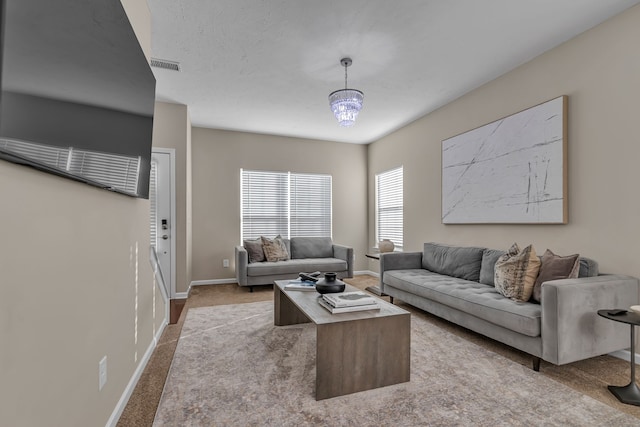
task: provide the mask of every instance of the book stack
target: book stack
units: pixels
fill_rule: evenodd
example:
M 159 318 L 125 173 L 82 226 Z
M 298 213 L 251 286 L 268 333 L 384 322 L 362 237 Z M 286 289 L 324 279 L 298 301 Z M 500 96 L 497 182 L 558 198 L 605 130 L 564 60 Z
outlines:
M 319 304 L 334 314 L 339 313 L 351 312 L 369 310 L 379 310 L 380 308 L 375 298 L 361 291 L 335 293 L 323 294 L 318 300 Z
M 305 273 L 303 272 L 299 273 L 298 279 L 290 280 L 288 284 L 285 285 L 285 290 L 313 291 L 315 291 L 315 285 L 321 274 L 320 270 L 312 273 Z
M 315 282 L 299 279 L 291 280 L 284 286 L 285 290 L 308 291 L 314 291 L 316 290 L 315 286 Z

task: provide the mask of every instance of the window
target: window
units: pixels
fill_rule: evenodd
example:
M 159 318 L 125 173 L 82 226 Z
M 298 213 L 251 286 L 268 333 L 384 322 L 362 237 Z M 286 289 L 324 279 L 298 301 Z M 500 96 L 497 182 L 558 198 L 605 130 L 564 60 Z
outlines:
M 272 237 L 279 234 L 286 238 L 301 236 L 331 237 L 332 217 L 332 195 L 331 190 L 332 182 L 331 175 L 305 174 L 286 172 L 253 171 L 241 170 L 241 236 L 243 240 L 255 239 L 264 236 Z
M 391 240 L 394 244 L 396 250 L 403 250 L 403 167 L 401 167 L 377 174 L 375 182 L 376 206 L 376 242 L 386 239 Z

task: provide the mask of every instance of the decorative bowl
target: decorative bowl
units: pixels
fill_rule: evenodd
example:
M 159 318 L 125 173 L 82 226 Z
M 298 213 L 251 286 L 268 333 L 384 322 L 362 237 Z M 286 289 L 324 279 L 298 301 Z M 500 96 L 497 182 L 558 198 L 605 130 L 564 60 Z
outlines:
M 345 283 L 340 281 L 327 282 L 325 279 L 320 279 L 315 285 L 316 291 L 321 294 L 330 293 L 339 293 L 345 291 Z
M 333 282 L 336 280 L 337 274 L 334 272 L 328 272 L 324 274 L 325 281 L 328 283 Z
M 629 310 L 633 311 L 632 312 L 640 314 L 640 305 L 635 305 L 630 307 L 629 306 Z

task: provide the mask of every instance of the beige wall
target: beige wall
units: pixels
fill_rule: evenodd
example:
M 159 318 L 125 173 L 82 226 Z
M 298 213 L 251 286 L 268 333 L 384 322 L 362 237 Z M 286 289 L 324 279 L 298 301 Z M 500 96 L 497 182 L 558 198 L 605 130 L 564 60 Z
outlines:
M 635 7 L 447 105 L 423 118 L 371 145 L 369 151 L 369 243 L 374 244 L 374 217 L 373 178 L 375 173 L 399 165 L 404 165 L 405 195 L 405 250 L 420 250 L 423 242 L 432 241 L 464 245 L 480 245 L 505 249 L 515 241 L 522 245 L 532 243 L 541 254 L 547 247 L 560 254 L 580 253 L 598 260 L 602 271 L 640 276 L 637 247 L 640 236 L 638 221 L 640 214 L 640 169 L 637 165 L 640 158 L 639 128 L 640 56 L 630 43 L 640 39 L 640 5 Z M 442 225 L 441 220 L 441 140 L 453 136 L 561 95 L 569 95 L 569 143 L 569 224 L 563 225 Z
M 60 425 L 105 425 L 157 332 L 164 324 L 164 305 L 155 285 L 148 257 L 149 237 L 149 201 L 117 194 L 0 160 L 0 221 L 4 226 L 0 248 L 0 378 L 0 424 L 15 426 Z M 98 391 L 98 362 L 107 355 L 108 379 L 104 389 Z M 144 10 L 136 16 L 144 17 Z
M 3 425 L 22 426 L 47 425 L 105 425 L 141 359 L 162 323 L 165 308 L 156 292 L 149 261 L 148 201 L 117 194 L 6 162 L 0 162 L 0 220 L 5 226 L 0 247 L 0 265 L 1 277 L 0 340 L 3 344 L 0 354 L 0 409 Z M 98 391 L 98 362 L 106 354 L 108 363 L 108 381 L 102 391 Z M 39 410 L 32 410 L 35 401 Z
M 364 253 L 366 249 L 366 156 L 367 150 L 365 146 L 246 133 L 193 128 L 193 280 L 227 279 L 235 277 L 234 247 L 240 243 L 240 169 L 320 173 L 332 175 L 333 193 L 333 240 L 337 243 L 353 246 L 356 254 L 355 270 L 365 269 Z M 222 259 L 230 259 L 231 268 L 222 268 Z
M 183 105 L 161 102 L 156 102 L 154 116 L 154 148 L 170 148 L 175 150 L 176 180 L 176 225 L 177 229 L 173 234 L 176 240 L 176 292 L 186 292 L 191 281 L 191 236 L 190 232 L 191 222 L 191 208 L 189 203 L 190 197 L 188 190 L 190 186 L 190 164 L 191 126 L 187 106 Z

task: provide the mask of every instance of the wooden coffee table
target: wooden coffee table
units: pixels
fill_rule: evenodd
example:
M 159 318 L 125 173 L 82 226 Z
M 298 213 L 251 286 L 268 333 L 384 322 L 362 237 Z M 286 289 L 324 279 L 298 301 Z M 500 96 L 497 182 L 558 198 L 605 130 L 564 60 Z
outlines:
M 284 287 L 289 281 L 275 281 L 274 292 L 274 325 L 280 326 L 312 322 L 316 325 L 317 342 L 316 347 L 316 401 L 352 393 L 410 381 L 410 313 L 385 301 L 378 299 L 380 310 L 332 314 L 317 303 L 319 293 L 304 291 L 285 291 Z M 347 284 L 345 291 L 358 291 L 359 289 Z

